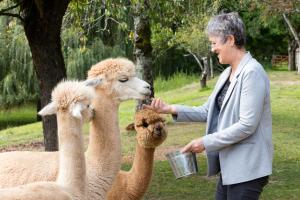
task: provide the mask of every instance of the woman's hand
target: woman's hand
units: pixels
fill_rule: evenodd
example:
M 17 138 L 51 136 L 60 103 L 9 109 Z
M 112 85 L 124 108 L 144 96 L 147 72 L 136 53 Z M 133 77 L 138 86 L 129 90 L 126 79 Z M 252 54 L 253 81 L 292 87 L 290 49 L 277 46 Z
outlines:
M 182 153 L 189 152 L 200 153 L 204 151 L 205 149 L 205 147 L 202 140 L 202 136 L 201 138 L 195 139 L 193 140 L 184 147 L 181 151 Z
M 153 110 L 159 113 L 170 114 L 177 114 L 176 110 L 173 107 L 173 106 L 166 103 L 162 100 L 158 98 L 159 99 L 156 99 L 154 98 L 151 103 L 151 105 L 143 105 L 143 108 L 145 108 Z

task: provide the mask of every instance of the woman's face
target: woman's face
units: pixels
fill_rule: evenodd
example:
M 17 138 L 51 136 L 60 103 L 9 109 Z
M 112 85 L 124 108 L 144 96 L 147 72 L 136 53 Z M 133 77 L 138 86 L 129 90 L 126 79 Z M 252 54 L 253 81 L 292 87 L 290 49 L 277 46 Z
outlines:
M 215 36 L 209 36 L 209 40 L 211 44 L 211 51 L 217 54 L 219 61 L 222 64 L 231 64 L 231 60 L 232 60 L 231 56 L 230 56 L 233 49 L 232 50 L 232 45 L 231 38 L 228 38 L 226 42 L 223 42 L 221 37 Z

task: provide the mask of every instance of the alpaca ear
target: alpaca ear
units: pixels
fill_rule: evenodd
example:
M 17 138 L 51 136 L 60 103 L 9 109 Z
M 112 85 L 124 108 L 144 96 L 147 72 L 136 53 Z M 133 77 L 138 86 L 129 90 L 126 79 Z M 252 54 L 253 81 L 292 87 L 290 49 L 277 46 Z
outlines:
M 81 112 L 83 109 L 83 105 L 80 103 L 75 103 L 75 104 L 72 108 L 71 113 L 73 117 L 80 119 L 82 118 Z
M 99 85 L 103 82 L 103 79 L 98 77 L 97 78 L 85 80 L 83 83 L 84 85 L 89 86 L 95 87 Z
M 126 126 L 128 127 L 124 128 L 128 131 L 135 131 L 135 123 L 132 123 Z
M 52 103 L 47 104 L 43 109 L 38 112 L 39 115 L 41 116 L 45 116 L 49 115 L 56 114 L 56 104 L 55 106 L 54 102 L 50 102 Z

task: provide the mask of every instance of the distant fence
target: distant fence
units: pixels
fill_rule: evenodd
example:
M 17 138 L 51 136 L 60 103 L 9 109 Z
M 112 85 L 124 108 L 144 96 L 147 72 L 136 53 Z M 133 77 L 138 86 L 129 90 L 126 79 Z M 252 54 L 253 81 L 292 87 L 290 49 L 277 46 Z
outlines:
M 272 62 L 271 60 L 272 67 L 282 66 L 284 65 L 288 65 L 288 56 L 286 55 L 272 55 Z

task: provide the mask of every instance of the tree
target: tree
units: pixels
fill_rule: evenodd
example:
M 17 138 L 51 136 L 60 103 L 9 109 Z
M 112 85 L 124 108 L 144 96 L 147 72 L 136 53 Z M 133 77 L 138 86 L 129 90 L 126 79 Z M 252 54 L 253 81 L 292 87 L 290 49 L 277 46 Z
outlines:
M 199 66 L 201 73 L 200 80 L 200 84 L 201 88 L 206 88 L 206 83 L 207 77 L 210 69 L 209 64 L 210 56 L 211 58 L 208 39 L 206 35 L 205 30 L 209 17 L 205 15 L 198 15 L 189 20 L 184 26 L 180 27 L 176 34 L 177 35 L 173 38 L 173 42 L 179 46 L 187 51 L 195 60 Z
M 289 64 L 288 69 L 291 71 L 296 70 L 295 61 L 295 53 L 298 45 L 299 49 L 300 47 L 300 25 L 299 27 L 300 21 L 300 2 L 297 0 L 287 0 L 289 1 L 281 0 L 263 0 L 261 4 L 262 7 L 264 11 L 264 15 L 268 17 L 281 16 L 286 24 L 292 37 L 289 37 L 288 51 L 289 59 Z
M 33 60 L 33 64 L 37 77 L 41 94 L 41 106 L 44 106 L 50 102 L 51 92 L 55 85 L 61 80 L 66 77 L 66 72 L 62 52 L 60 35 L 63 17 L 69 3 L 69 0 L 54 0 L 50 1 L 36 0 L 17 0 L 15 5 L 0 11 L 0 15 L 16 17 L 21 20 L 30 48 Z M 45 150 L 50 151 L 58 150 L 57 137 L 57 129 L 56 118 L 55 115 L 43 118 L 43 129 Z M 11 12 L 17 8 L 19 8 L 19 13 Z
M 134 55 L 136 62 L 137 72 L 139 77 L 147 82 L 151 85 L 151 96 L 147 100 L 138 101 L 137 110 L 139 110 L 142 104 L 149 104 L 151 101 L 151 97 L 155 97 L 154 96 L 153 78 L 152 59 L 152 54 L 151 35 L 151 31 L 149 15 L 149 0 L 143 0 L 143 2 L 137 2 L 134 5 Z

